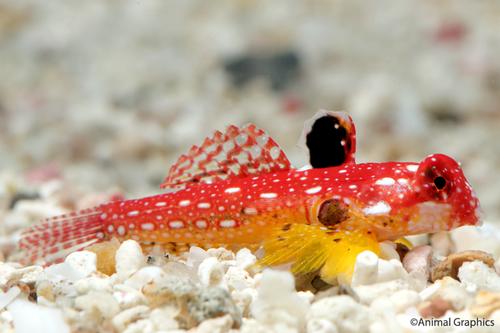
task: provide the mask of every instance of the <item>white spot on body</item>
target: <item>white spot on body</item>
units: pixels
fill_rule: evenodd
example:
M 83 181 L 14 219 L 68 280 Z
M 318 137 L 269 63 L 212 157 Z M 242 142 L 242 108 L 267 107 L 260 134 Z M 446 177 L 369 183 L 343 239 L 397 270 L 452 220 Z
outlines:
M 238 187 L 230 187 L 232 188 L 228 188 L 223 192 L 228 193 L 235 193 L 240 191 L 241 189 Z
M 117 233 L 121 236 L 125 235 L 125 231 L 126 231 L 125 227 L 123 225 L 119 225 L 121 226 L 118 226 L 117 231 Z
M 151 231 L 149 230 L 154 230 L 154 224 L 152 223 L 144 223 L 142 224 L 141 225 L 141 229 L 144 230 Z
M 391 207 L 386 202 L 382 201 L 379 202 L 375 204 L 375 205 L 364 208 L 363 211 L 366 215 L 376 215 L 389 213 L 391 211 Z
M 305 193 L 310 194 L 314 194 L 319 192 L 320 190 L 321 192 L 322 187 L 320 186 L 315 186 L 317 187 L 313 187 L 306 190 Z
M 207 226 L 207 222 L 204 220 L 197 220 L 195 223 L 196 227 L 200 228 L 201 229 L 205 229 Z
M 100 215 L 101 220 L 102 220 L 106 219 L 107 215 L 108 214 L 104 213 Z
M 129 216 L 135 216 L 139 215 L 139 211 L 135 210 L 136 211 L 131 211 L 126 214 Z
M 188 206 L 190 204 L 190 200 L 182 200 L 179 202 L 179 206 L 184 207 Z
M 270 153 L 271 158 L 275 160 L 276 159 L 280 156 L 281 151 L 280 148 L 276 147 L 272 147 L 274 148 L 271 148 Z
M 246 207 L 243 209 L 243 213 L 247 214 L 248 215 L 256 215 L 258 212 L 256 208 L 250 207 Z
M 414 164 L 406 166 L 407 170 L 411 171 L 412 172 L 416 172 L 418 170 L 418 166 L 417 164 Z
M 179 229 L 184 227 L 184 223 L 183 222 L 178 220 L 173 220 L 175 221 L 170 221 L 169 224 L 170 228 L 175 229 Z
M 403 185 L 408 184 L 408 179 L 404 178 L 400 178 L 396 181 L 400 184 Z
M 114 226 L 113 225 L 109 225 L 107 229 L 109 233 L 112 233 L 114 230 Z
M 277 196 L 277 194 L 275 193 L 261 193 L 260 196 L 262 198 L 276 198 Z
M 199 202 L 201 203 L 198 203 L 197 207 L 201 209 L 207 209 L 211 207 L 212 206 L 208 203 L 204 202 Z
M 380 179 L 375 182 L 376 185 L 380 185 L 389 186 L 395 184 L 395 180 L 393 178 L 389 177 L 385 177 Z
M 229 220 L 221 220 L 219 223 L 220 227 L 225 228 L 231 228 L 236 226 L 236 221 L 228 219 Z
M 356 189 L 357 187 L 358 186 L 353 184 L 348 186 L 350 187 L 348 188 L 352 189 Z
M 158 207 L 166 206 L 166 202 L 157 202 L 155 205 Z

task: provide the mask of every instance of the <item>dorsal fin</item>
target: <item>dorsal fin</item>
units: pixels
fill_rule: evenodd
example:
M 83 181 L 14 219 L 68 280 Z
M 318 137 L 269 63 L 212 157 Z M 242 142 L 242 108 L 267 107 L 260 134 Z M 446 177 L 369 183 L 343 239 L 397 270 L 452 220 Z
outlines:
M 319 110 L 311 120 L 306 121 L 304 127 L 299 144 L 308 149 L 310 165 L 314 168 L 321 168 L 337 166 L 355 161 L 356 141 L 356 135 L 354 123 L 349 115 L 344 112 L 338 112 Z
M 249 124 L 241 128 L 232 125 L 227 128 L 225 132 L 216 131 L 212 137 L 206 138 L 201 146 L 192 146 L 188 153 L 180 156 L 176 163 L 172 166 L 167 176 L 161 186 L 162 188 L 173 187 L 190 183 L 211 183 L 215 181 L 226 179 L 233 176 L 244 177 L 249 175 L 290 169 L 290 163 L 285 154 L 274 140 L 262 130 L 258 128 L 253 124 Z

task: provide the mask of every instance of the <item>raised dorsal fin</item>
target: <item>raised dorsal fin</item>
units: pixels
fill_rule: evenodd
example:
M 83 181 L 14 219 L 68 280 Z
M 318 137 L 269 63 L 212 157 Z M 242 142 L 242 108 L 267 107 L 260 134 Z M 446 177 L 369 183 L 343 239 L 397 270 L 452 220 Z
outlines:
M 262 130 L 251 123 L 241 128 L 233 125 L 227 127 L 225 132 L 216 131 L 212 137 L 206 138 L 201 146 L 192 146 L 188 153 L 180 156 L 176 163 L 172 166 L 167 176 L 161 186 L 162 188 L 175 187 L 191 183 L 210 183 L 230 177 L 244 177 L 249 175 L 290 169 L 290 163 L 285 154 L 274 140 Z
M 337 166 L 355 161 L 356 139 L 355 126 L 350 116 L 344 112 L 338 112 L 319 110 L 311 120 L 306 121 L 304 127 L 299 144 L 308 149 L 310 165 L 314 168 L 321 168 Z

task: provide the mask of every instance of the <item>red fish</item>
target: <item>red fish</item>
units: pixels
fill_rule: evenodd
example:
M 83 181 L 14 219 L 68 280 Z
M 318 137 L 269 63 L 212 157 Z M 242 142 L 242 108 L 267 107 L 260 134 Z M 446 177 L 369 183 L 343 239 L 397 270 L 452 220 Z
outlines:
M 167 251 L 183 251 L 190 245 L 209 247 L 222 245 L 233 248 L 263 245 L 265 254 L 259 263 L 270 266 L 292 262 L 292 272 L 299 274 L 321 269 L 321 276 L 329 282 L 341 274 L 351 275 L 356 256 L 365 249 L 379 253 L 379 241 L 394 240 L 407 235 L 447 230 L 464 225 L 475 225 L 479 223 L 478 213 L 479 203 L 457 162 L 448 156 L 438 154 L 430 155 L 419 163 L 396 162 L 356 164 L 354 156 L 356 148 L 355 127 L 350 117 L 343 113 L 321 111 L 305 128 L 305 144 L 309 150 L 311 169 L 299 170 L 292 168 L 283 151 L 265 132 L 250 124 L 244 127 L 229 126 L 225 132 L 217 132 L 200 146 L 194 146 L 173 165 L 162 187 L 168 189 L 168 193 L 132 200 L 114 201 L 92 208 L 49 219 L 26 230 L 22 236 L 20 247 L 26 251 L 28 261 L 58 261 L 70 252 L 113 237 L 123 240 L 134 239 L 145 245 L 163 245 Z

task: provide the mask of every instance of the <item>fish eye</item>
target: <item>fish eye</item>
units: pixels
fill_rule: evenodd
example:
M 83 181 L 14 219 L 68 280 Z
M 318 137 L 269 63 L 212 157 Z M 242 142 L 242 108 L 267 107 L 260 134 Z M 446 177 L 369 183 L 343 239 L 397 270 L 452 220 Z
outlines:
M 433 182 L 434 182 L 435 187 L 439 190 L 443 190 L 446 186 L 447 182 L 445 178 L 441 176 L 436 176 L 438 177 L 435 177 Z

